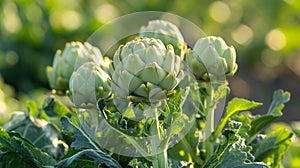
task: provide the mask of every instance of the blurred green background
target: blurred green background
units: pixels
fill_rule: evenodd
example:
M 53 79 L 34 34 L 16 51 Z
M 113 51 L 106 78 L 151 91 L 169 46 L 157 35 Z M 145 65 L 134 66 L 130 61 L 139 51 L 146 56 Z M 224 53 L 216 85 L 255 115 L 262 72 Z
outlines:
M 24 102 L 28 99 L 33 99 L 41 102 L 50 91 L 45 72 L 45 67 L 52 64 L 52 60 L 56 50 L 64 48 L 66 42 L 73 41 L 86 41 L 89 36 L 102 25 L 114 18 L 134 12 L 149 10 L 169 12 L 183 17 L 193 22 L 208 35 L 222 36 L 228 44 L 234 45 L 237 51 L 239 68 L 235 77 L 230 80 L 231 90 L 231 97 L 236 96 L 258 101 L 265 102 L 265 106 L 254 112 L 258 113 L 264 112 L 271 101 L 273 91 L 277 89 L 283 89 L 291 92 L 292 98 L 284 110 L 284 116 L 279 120 L 289 122 L 300 120 L 300 11 L 300 0 L 228 0 L 222 1 L 200 0 L 130 0 L 126 1 L 118 0 L 17 0 L 0 0 L 0 7 L 0 126 L 8 117 L 9 112 L 17 110 L 25 110 Z
M 1 0 L 0 5 L 0 73 L 5 83 L 11 86 L 9 90 L 7 85 L 1 84 L 0 91 L 0 112 L 2 116 L 10 110 L 17 110 L 23 107 L 23 102 L 17 103 L 28 98 L 37 99 L 39 93 L 47 93 L 49 89 L 45 73 L 45 67 L 52 64 L 52 60 L 56 50 L 64 48 L 66 42 L 73 41 L 86 41 L 89 36 L 102 25 L 114 18 L 130 13 L 148 10 L 169 12 L 183 17 L 191 21 L 201 28 L 208 35 L 215 35 L 222 36 L 228 44 L 234 45 L 237 50 L 239 69 L 235 77 L 230 80 L 232 95 L 265 102 L 271 102 L 272 92 L 279 88 L 290 91 L 292 95 L 292 101 L 287 105 L 284 117 L 280 120 L 287 121 L 300 120 L 299 106 L 300 91 L 300 1 L 294 0 L 265 0 L 261 1 L 241 0 L 214 1 L 208 0 L 189 0 L 185 1 L 175 0 L 132 0 L 128 1 L 114 0 L 66 0 L 62 1 L 58 0 L 45 1 L 31 0 Z M 267 109 L 261 108 L 258 113 Z M 14 100 L 5 100 L 11 98 Z M 268 107 L 267 103 L 264 107 Z

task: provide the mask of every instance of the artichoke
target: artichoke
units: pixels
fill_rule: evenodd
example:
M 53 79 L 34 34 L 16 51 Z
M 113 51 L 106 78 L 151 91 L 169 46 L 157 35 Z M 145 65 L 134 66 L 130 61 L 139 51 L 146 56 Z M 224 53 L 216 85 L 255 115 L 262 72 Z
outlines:
M 80 106 L 83 104 L 89 104 L 87 103 L 95 104 L 97 103 L 99 99 L 108 99 L 111 95 L 111 81 L 110 77 L 99 65 L 92 62 L 88 62 L 79 67 L 78 70 L 73 73 L 70 79 L 70 95 L 71 99 L 75 106 Z
M 67 43 L 65 48 L 64 51 L 58 50 L 55 55 L 52 68 L 51 66 L 47 66 L 47 75 L 49 82 L 51 88 L 55 90 L 60 92 L 64 92 L 68 90 L 69 88 L 69 80 L 73 72 L 74 71 L 79 67 L 86 62 L 92 62 L 99 63 L 99 65 L 102 61 L 103 63 L 102 56 L 99 50 L 88 43 L 86 42 L 83 44 L 79 42 L 70 42 L 72 43 Z
M 236 52 L 233 46 L 228 46 L 222 38 L 213 36 L 207 36 L 209 37 L 202 38 L 197 41 L 193 49 L 194 50 L 188 50 L 186 56 L 186 62 L 189 68 L 198 80 L 209 80 L 213 77 L 225 75 L 226 79 L 230 78 L 234 75 L 237 70 L 238 66 L 236 63 Z
M 161 20 L 151 20 L 153 21 L 149 21 L 147 26 L 142 26 L 140 30 L 140 37 L 156 38 L 161 40 L 164 44 L 166 47 L 169 43 L 170 44 L 174 47 L 175 53 L 181 57 L 183 59 L 187 46 L 182 35 L 176 25 L 173 24 L 167 21 Z
M 172 45 L 168 45 L 165 47 L 161 40 L 152 38 L 141 38 L 126 43 L 126 44 L 119 47 L 113 58 L 115 70 L 112 76 L 112 91 L 117 99 L 127 100 L 134 103 L 141 102 L 153 102 L 158 101 L 171 95 L 174 93 L 174 89 L 182 78 L 183 74 L 180 68 L 181 60 L 179 56 L 175 55 Z

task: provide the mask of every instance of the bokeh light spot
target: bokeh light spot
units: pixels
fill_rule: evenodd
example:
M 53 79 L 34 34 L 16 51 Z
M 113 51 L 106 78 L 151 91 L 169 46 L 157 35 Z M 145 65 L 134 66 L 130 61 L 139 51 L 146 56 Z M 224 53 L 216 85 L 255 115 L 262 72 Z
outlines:
M 7 32 L 12 33 L 16 33 L 20 31 L 22 27 L 22 24 L 20 19 L 17 13 L 17 8 L 14 2 L 8 2 L 4 4 L 3 9 L 4 16 L 3 21 L 3 23 L 2 23 Z
M 242 45 L 246 45 L 250 43 L 252 41 L 253 37 L 253 33 L 252 29 L 248 26 L 246 25 L 241 25 L 233 32 L 232 33 L 232 38 L 238 43 Z
M 74 30 L 78 28 L 79 28 L 79 25 L 80 27 L 82 21 L 81 16 L 78 12 L 71 10 L 64 12 L 61 16 L 61 25 L 65 28 L 69 30 Z
M 33 25 L 35 26 L 32 26 L 31 30 L 29 34 L 29 35 L 34 42 L 39 43 L 43 40 L 45 36 L 45 32 L 46 30 L 42 28 L 38 25 Z
M 230 81 L 231 89 L 234 96 L 247 98 L 250 97 L 250 87 L 248 83 L 244 80 L 240 78 L 236 77 L 237 78 L 232 78 Z
M 209 6 L 209 13 L 212 18 L 216 21 L 220 23 L 224 23 L 225 22 L 230 18 L 231 12 L 230 8 L 229 7 L 226 3 L 219 1 L 217 1 L 213 3 Z
M 94 12 L 96 17 L 98 21 L 103 22 L 107 22 L 117 17 L 118 15 L 119 17 L 119 12 L 117 8 L 110 4 L 104 4 L 102 5 L 101 5 L 97 8 L 96 8 Z
M 267 45 L 273 50 L 277 51 L 283 49 L 286 44 L 286 38 L 282 31 L 281 31 L 278 29 L 274 29 L 270 31 L 267 35 L 265 40 Z
M 36 5 L 34 4 L 30 4 L 32 5 L 29 5 L 26 9 L 25 13 L 26 17 L 30 22 L 35 23 L 39 23 L 42 19 L 42 14 L 43 14 L 41 9 Z

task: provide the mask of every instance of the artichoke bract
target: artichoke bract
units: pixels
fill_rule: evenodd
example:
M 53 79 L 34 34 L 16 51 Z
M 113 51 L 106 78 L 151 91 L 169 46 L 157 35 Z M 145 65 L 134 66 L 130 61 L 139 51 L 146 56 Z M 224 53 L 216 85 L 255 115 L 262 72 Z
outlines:
M 108 99 L 111 95 L 111 81 L 110 77 L 99 65 L 92 62 L 89 62 L 84 64 L 80 67 L 73 73 L 70 79 L 70 96 L 71 100 L 75 105 L 76 106 L 80 106 L 84 104 L 95 104 L 97 103 L 99 99 Z
M 174 93 L 174 89 L 182 78 L 183 73 L 180 69 L 181 60 L 179 56 L 175 55 L 172 45 L 168 45 L 165 47 L 161 40 L 152 38 L 141 38 L 126 43 L 126 44 L 119 47 L 114 56 L 114 65 L 115 69 L 112 78 L 112 91 L 115 97 L 114 98 L 126 100 L 134 103 L 137 102 L 155 102 L 165 98 Z
M 47 75 L 49 82 L 51 88 L 59 92 L 64 92 L 68 90 L 69 88 L 69 80 L 72 74 L 76 69 L 82 65 L 87 62 L 94 62 L 99 64 L 103 62 L 101 53 L 100 53 L 99 49 L 98 49 L 94 47 L 90 44 L 86 42 L 83 44 L 79 42 L 70 42 L 72 43 L 67 43 L 64 50 L 63 51 L 59 50 L 55 54 L 53 63 L 52 67 L 50 66 L 47 67 Z
M 170 22 L 162 20 L 153 20 L 149 21 L 147 26 L 142 26 L 139 33 L 140 37 L 156 38 L 161 40 L 165 45 L 166 46 L 170 44 L 174 47 L 175 53 L 181 57 L 183 59 L 187 46 L 181 33 L 177 26 Z
M 197 41 L 193 49 L 194 50 L 188 50 L 186 56 L 186 62 L 189 68 L 198 80 L 206 80 L 204 81 L 210 80 L 210 78 L 223 75 L 227 79 L 231 78 L 237 70 L 238 66 L 236 63 L 236 52 L 233 46 L 228 46 L 222 38 L 213 36 L 207 36 L 209 37 L 202 38 Z

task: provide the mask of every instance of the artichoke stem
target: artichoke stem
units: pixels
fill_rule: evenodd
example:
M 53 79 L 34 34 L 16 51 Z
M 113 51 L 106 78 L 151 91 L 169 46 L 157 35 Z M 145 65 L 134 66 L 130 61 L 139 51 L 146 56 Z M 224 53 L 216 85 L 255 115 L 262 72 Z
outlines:
M 152 163 L 154 168 L 168 168 L 168 164 L 167 147 L 169 146 L 165 145 L 162 145 L 162 141 L 163 141 L 159 123 L 159 115 L 156 107 L 149 107 L 155 115 L 155 128 L 154 132 L 151 133 L 151 148 L 153 157 Z
M 168 168 L 168 161 L 167 157 L 168 159 L 167 153 L 167 149 L 163 151 L 163 152 L 156 155 L 154 160 L 153 163 L 153 167 L 156 168 Z
M 206 82 L 206 86 L 208 94 L 206 101 L 206 106 L 205 110 L 206 118 L 204 132 L 205 138 L 206 144 L 205 142 L 206 156 L 206 160 L 210 158 L 210 157 L 213 153 L 214 144 L 215 143 L 210 140 L 210 136 L 211 136 L 214 130 L 214 110 L 215 106 L 213 104 L 214 90 L 212 85 L 210 82 Z

